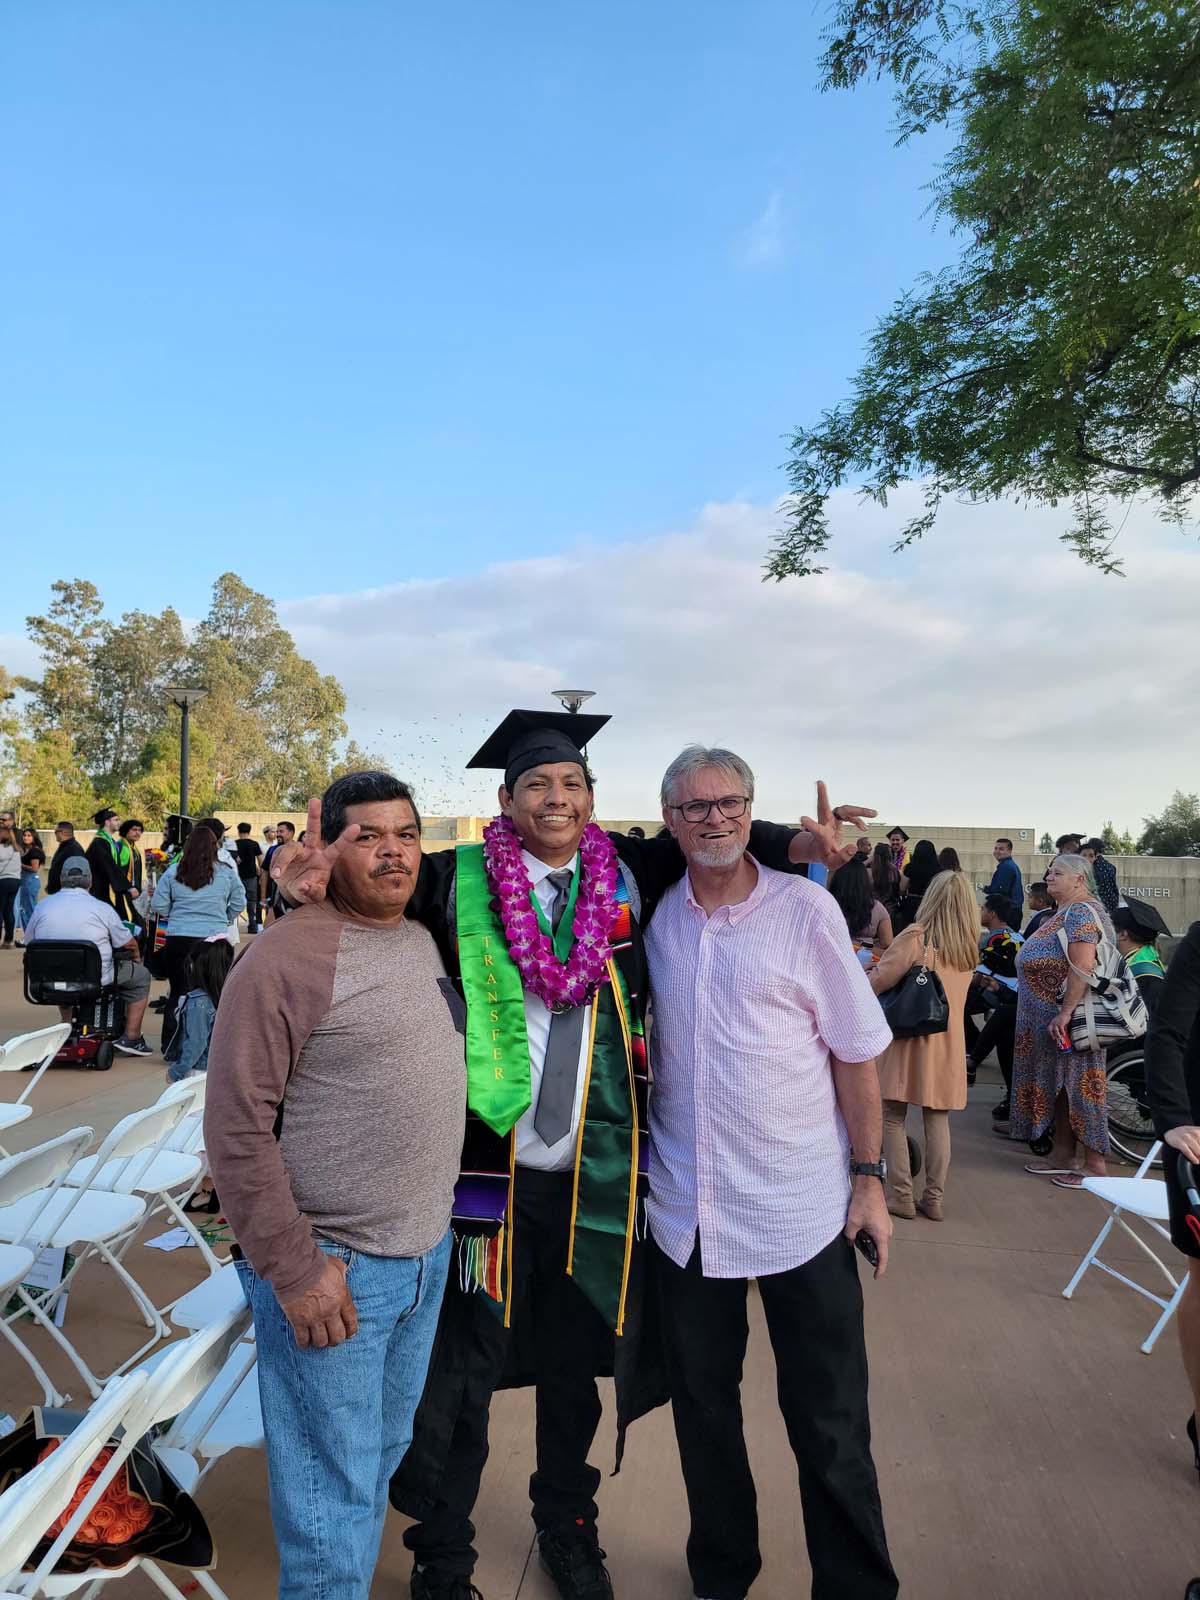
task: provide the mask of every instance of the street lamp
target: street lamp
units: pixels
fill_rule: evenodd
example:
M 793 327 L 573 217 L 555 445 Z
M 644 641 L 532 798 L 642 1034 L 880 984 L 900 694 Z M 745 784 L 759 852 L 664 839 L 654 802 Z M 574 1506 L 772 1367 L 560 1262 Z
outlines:
M 187 815 L 188 801 L 189 771 L 190 708 L 208 694 L 207 687 L 174 685 L 164 687 L 163 693 L 168 703 L 177 706 L 182 713 L 180 764 L 180 792 L 179 809 L 181 818 Z
M 569 713 L 576 714 L 587 699 L 594 697 L 595 691 L 583 689 L 559 689 L 552 692 L 553 696 L 558 699 Z

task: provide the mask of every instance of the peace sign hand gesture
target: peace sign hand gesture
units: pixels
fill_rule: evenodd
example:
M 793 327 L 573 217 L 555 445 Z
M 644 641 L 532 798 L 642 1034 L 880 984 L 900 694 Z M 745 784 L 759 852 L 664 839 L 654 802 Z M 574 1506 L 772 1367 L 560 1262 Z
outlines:
M 809 859 L 823 860 L 831 872 L 835 870 L 853 857 L 856 852 L 856 844 L 853 840 L 847 844 L 842 843 L 842 823 L 852 824 L 861 834 L 867 831 L 866 819 L 874 818 L 879 814 L 872 808 L 846 804 L 830 807 L 826 783 L 817 781 L 817 818 L 802 817 L 801 826 L 812 836 L 813 846 Z
M 293 841 L 279 847 L 272 859 L 270 874 L 283 896 L 292 904 L 317 904 L 325 899 L 333 866 L 339 856 L 358 836 L 361 830 L 358 824 L 349 824 L 334 842 L 321 844 L 321 800 L 315 797 L 309 800 L 304 843 Z

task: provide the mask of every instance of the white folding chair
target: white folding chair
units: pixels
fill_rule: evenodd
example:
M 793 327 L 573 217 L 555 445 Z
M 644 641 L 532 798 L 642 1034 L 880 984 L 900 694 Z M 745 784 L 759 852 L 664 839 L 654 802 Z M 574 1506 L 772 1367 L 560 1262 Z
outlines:
M 194 1487 L 199 1475 L 198 1464 L 189 1452 L 170 1443 L 186 1417 L 196 1408 L 239 1352 L 239 1347 L 250 1325 L 250 1311 L 244 1306 L 204 1330 L 159 1351 L 146 1365 L 112 1384 L 81 1426 L 86 1426 L 94 1441 L 90 1455 L 74 1452 L 79 1463 L 73 1481 L 77 1482 L 109 1435 L 90 1425 L 92 1417 L 101 1410 L 108 1395 L 132 1382 L 137 1385 L 120 1421 L 123 1428 L 122 1459 L 142 1436 L 173 1417 L 178 1420 L 165 1437 L 152 1445 L 154 1452 L 187 1493 Z M 49 1571 L 57 1557 L 57 1548 L 48 1552 L 35 1571 L 16 1592 L 22 1595 L 61 1596 L 84 1590 L 87 1597 L 102 1593 L 105 1584 L 140 1570 L 162 1592 L 178 1599 L 180 1591 L 149 1557 L 135 1558 L 119 1567 L 101 1571 L 95 1568 L 78 1574 L 55 1574 Z M 193 1570 L 190 1577 L 214 1600 L 228 1599 L 208 1572 Z M 76 1514 L 56 1545 L 64 1545 L 83 1518 Z M 242 1359 L 253 1360 L 253 1346 L 243 1347 Z M 57 1513 L 52 1512 L 40 1526 L 47 1527 Z
M 232 1350 L 208 1386 L 177 1418 L 155 1447 L 164 1463 L 189 1494 L 201 1482 L 218 1459 L 235 1449 L 262 1449 L 265 1445 L 257 1371 L 257 1347 L 252 1337 L 247 1337 Z M 226 1318 L 211 1327 L 222 1326 Z
M 139 1435 L 128 1430 L 103 1471 L 32 1573 L 22 1570 L 48 1529 L 66 1509 L 97 1454 L 125 1422 L 149 1382 L 144 1373 L 133 1373 L 111 1385 L 76 1427 L 49 1456 L 0 1495 L 0 1581 L 5 1587 L 5 1596 L 30 1596 L 46 1592 L 40 1584 L 124 1463 Z
M 0 1102 L 0 1132 L 4 1132 L 28 1119 L 33 1113 L 28 1099 L 71 1032 L 69 1023 L 59 1023 L 42 1029 L 16 1036 L 0 1047 L 0 1071 L 23 1071 L 30 1068 L 37 1069 L 14 1102 Z M 0 1143 L 0 1157 L 6 1157 L 11 1153 Z
M 133 1113 L 116 1124 L 97 1151 L 89 1179 L 75 1187 L 64 1183 L 48 1201 L 29 1193 L 15 1204 L 4 1204 L 0 1191 L 0 1240 L 23 1244 L 39 1253 L 44 1249 L 83 1244 L 72 1269 L 38 1305 L 38 1319 L 69 1357 L 95 1398 L 102 1384 L 73 1345 L 47 1316 L 83 1265 L 95 1255 L 109 1265 L 131 1297 L 152 1335 L 129 1360 L 144 1352 L 168 1334 L 168 1325 L 143 1289 L 113 1252 L 113 1246 L 123 1243 L 145 1214 L 147 1202 L 132 1190 L 186 1112 L 186 1103 L 178 1099 Z M 109 1170 L 112 1162 L 119 1167 L 108 1188 L 98 1187 L 97 1176 Z
M 41 1218 L 48 1213 L 71 1167 L 92 1141 L 95 1130 L 81 1126 L 28 1151 L 0 1161 L 0 1207 L 9 1207 L 25 1201 L 34 1207 L 25 1227 L 30 1238 L 41 1238 Z M 0 1312 L 0 1334 L 19 1354 L 41 1383 L 45 1404 L 62 1405 L 64 1398 L 30 1350 L 15 1335 L 10 1324 L 29 1314 L 61 1344 L 63 1340 L 37 1299 L 21 1287 L 41 1247 L 20 1241 L 0 1244 L 0 1292 L 4 1305 L 15 1294 L 21 1308 L 6 1320 Z
M 244 1302 L 244 1296 L 235 1266 L 231 1262 L 218 1273 L 210 1276 L 178 1298 L 168 1310 L 171 1321 L 179 1328 L 194 1332 L 203 1328 Z
M 185 1231 L 199 1249 L 209 1274 L 218 1272 L 228 1262 L 216 1256 L 183 1207 L 205 1174 L 206 1164 L 202 1153 L 194 1148 L 198 1138 L 202 1139 L 203 1104 L 207 1079 L 202 1076 L 169 1086 L 154 1104 L 158 1106 L 182 1105 L 180 1120 L 132 1182 L 132 1191 L 147 1199 L 147 1211 L 115 1252 L 116 1260 L 121 1262 L 133 1241 L 151 1221 L 164 1214 Z M 130 1187 L 126 1162 L 114 1159 L 101 1166 L 98 1155 L 81 1161 L 66 1181 L 75 1185 L 91 1184 L 96 1190 L 121 1192 Z
M 200 1477 L 199 1464 L 187 1444 L 184 1424 L 189 1415 L 204 1403 L 232 1363 L 253 1364 L 255 1347 L 241 1343 L 250 1326 L 250 1310 L 244 1305 L 207 1328 L 158 1351 L 134 1374 L 146 1378 L 145 1387 L 129 1412 L 123 1425 L 135 1440 L 174 1417 L 176 1423 L 152 1445 L 155 1455 L 186 1492 L 191 1493 Z M 106 1583 L 141 1570 L 162 1592 L 178 1598 L 181 1590 L 167 1579 L 151 1558 L 138 1558 L 120 1567 L 103 1572 L 94 1570 L 78 1575 L 56 1575 L 42 1579 L 39 1595 L 56 1596 L 86 1590 L 85 1600 L 102 1593 Z M 208 1572 L 191 1570 L 191 1578 L 214 1600 L 228 1599 Z
M 1186 1275 L 1178 1280 L 1153 1248 L 1131 1227 L 1124 1214 L 1138 1219 L 1170 1244 L 1170 1234 L 1163 1224 L 1169 1220 L 1166 1186 L 1162 1180 L 1144 1177 L 1161 1148 L 1160 1141 L 1153 1144 L 1133 1177 L 1085 1177 L 1081 1188 L 1095 1195 L 1111 1208 L 1110 1214 L 1063 1292 L 1063 1297 L 1070 1299 L 1089 1267 L 1096 1267 L 1151 1301 L 1160 1308 L 1161 1313 L 1149 1336 L 1139 1348 L 1148 1355 L 1178 1306 L 1186 1285 Z M 1170 1294 L 1165 1298 L 1142 1285 L 1099 1258 L 1099 1252 L 1114 1225 L 1120 1227 L 1160 1270 L 1170 1288 Z

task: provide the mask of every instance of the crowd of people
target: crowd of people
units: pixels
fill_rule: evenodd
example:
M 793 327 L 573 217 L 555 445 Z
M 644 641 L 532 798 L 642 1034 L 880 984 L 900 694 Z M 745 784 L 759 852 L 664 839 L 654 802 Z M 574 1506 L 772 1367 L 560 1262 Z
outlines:
M 239 918 L 246 912 L 249 933 L 259 932 L 265 920 L 285 914 L 267 871 L 276 843 L 294 838 L 294 825 L 286 820 L 263 829 L 263 846 L 253 839 L 251 823 L 240 823 L 232 850 L 226 840 L 225 825 L 217 818 L 166 817 L 161 848 L 146 852 L 141 846 L 146 824 L 105 806 L 93 815 L 93 837 L 85 851 L 71 821 L 59 820 L 54 829 L 56 845 L 41 894 L 46 855 L 36 830 L 17 827 L 12 811 L 0 813 L 0 925 L 3 949 L 47 939 L 85 940 L 98 945 L 103 983 L 115 988 L 125 1008 L 125 1027 L 113 1047 L 124 1055 L 150 1056 L 156 1053 L 141 1031 L 153 978 L 166 980 L 167 993 L 152 1006 L 163 1014 L 160 1047 L 171 1080 L 204 1066 L 217 996 L 240 936 Z M 219 940 L 229 956 L 204 948 Z
M 992 1118 L 997 1135 L 1032 1146 L 1025 1172 L 1068 1189 L 1106 1166 L 1105 1050 L 1080 1048 L 1071 1031 L 1097 968 L 1116 952 L 1163 1023 L 1154 1115 L 1170 1146 L 1200 1163 L 1200 924 L 1167 974 L 1153 908 L 1124 898 L 1100 840 L 1064 834 L 1042 880 L 1025 887 L 1010 838 L 997 838 L 982 901 L 955 851 L 895 829 L 873 842 L 863 807 L 819 805 L 799 829 L 753 820 L 754 772 L 735 752 L 688 747 L 663 775 L 661 834 L 604 834 L 592 821 L 594 782 L 582 747 L 608 719 L 513 712 L 474 760 L 504 774 L 484 844 L 425 855 L 413 791 L 386 772 L 354 773 L 329 787 L 298 840 L 290 821 L 228 842 L 220 820 L 168 817 L 161 851 L 142 850 L 143 824 L 103 808 L 86 853 L 62 821 L 41 902 L 38 836 L 0 815 L 0 911 L 26 938 L 91 938 L 127 1009 L 123 1053 L 152 1054 L 142 1032 L 152 974 L 166 980 L 161 1044 L 171 1081 L 207 1070 L 206 1147 L 255 1325 L 281 1600 L 300 1600 L 320 1570 L 324 1600 L 367 1600 L 389 1502 L 407 1514 L 413 1600 L 478 1600 L 473 1510 L 487 1453 L 491 1394 L 518 1374 L 536 1387 L 538 1424 L 530 1496 L 540 1560 L 565 1600 L 605 1600 L 613 1594 L 598 1531 L 599 1470 L 589 1459 L 601 1410 L 596 1376 L 615 1375 L 620 1435 L 652 1407 L 670 1401 L 692 1522 L 685 1555 L 697 1600 L 744 1600 L 762 1562 L 739 1397 L 750 1279 L 757 1281 L 778 1372 L 778 1397 L 799 1472 L 815 1597 L 896 1595 L 871 1452 L 858 1252 L 877 1277 L 887 1269 L 893 1218 L 944 1219 L 954 1113 L 994 1050 L 1006 1088 Z M 1200 1406 L 1200 1288 L 1192 1287 L 1179 1316 L 1185 1363 Z M 1174 1238 L 1200 1277 L 1184 1184 L 1167 1162 Z

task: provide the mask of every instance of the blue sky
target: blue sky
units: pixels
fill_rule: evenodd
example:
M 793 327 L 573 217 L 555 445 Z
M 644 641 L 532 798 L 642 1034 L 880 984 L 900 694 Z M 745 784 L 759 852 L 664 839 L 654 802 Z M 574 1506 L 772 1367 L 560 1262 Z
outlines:
M 5 410 L 0 436 L 0 505 L 8 546 L 30 552 L 23 585 L 4 587 L 0 631 L 15 634 L 54 576 L 90 576 L 114 604 L 202 611 L 213 576 L 229 567 L 281 600 L 473 571 L 491 561 L 550 554 L 580 536 L 603 546 L 684 526 L 707 502 L 768 502 L 781 491 L 786 431 L 844 394 L 872 320 L 919 271 L 945 260 L 950 244 L 924 214 L 934 148 L 893 149 L 886 90 L 820 96 L 815 87 L 823 9 L 762 0 L 563 4 L 265 0 L 234 7 L 109 0 L 105 5 L 7 6 L 0 21 L 0 206 L 7 221 L 0 284 Z
M 949 260 L 955 244 L 927 215 L 937 149 L 929 140 L 895 149 L 886 87 L 822 96 L 815 87 L 824 11 L 780 0 L 412 3 L 396 0 L 260 0 L 241 5 L 104 2 L 0 9 L 0 210 L 7 228 L 0 264 L 0 525 L 13 560 L 0 595 L 0 663 L 37 670 L 23 626 L 56 577 L 91 577 L 111 606 L 203 612 L 214 577 L 230 568 L 275 598 L 301 649 L 346 686 L 351 734 L 414 781 L 427 811 L 490 810 L 489 781 L 462 766 L 508 705 L 543 705 L 564 681 L 592 688 L 614 721 L 604 737 L 601 803 L 609 815 L 647 815 L 663 767 L 686 740 L 732 745 L 759 767 L 766 814 L 793 816 L 812 805 L 812 779 L 898 818 L 1041 830 L 1139 821 L 1200 775 L 1162 708 L 1200 697 L 1200 661 L 1191 642 L 1200 588 L 1193 540 L 1137 514 L 1127 529 L 1128 584 L 1087 573 L 1055 540 L 1069 513 L 949 506 L 918 549 L 888 553 L 915 491 L 881 514 L 841 496 L 829 574 L 779 587 L 761 584 L 789 430 L 845 395 L 873 322 L 918 275 Z M 1131 616 L 1154 616 L 1161 657 L 1150 682 L 1102 645 Z M 1081 809 L 1078 782 L 1121 726 L 1123 755 Z M 1054 734 L 1054 760 L 1030 767 L 1046 736 L 1043 683 L 1074 713 Z M 1096 648 L 1079 648 L 1063 617 L 1085 615 Z

